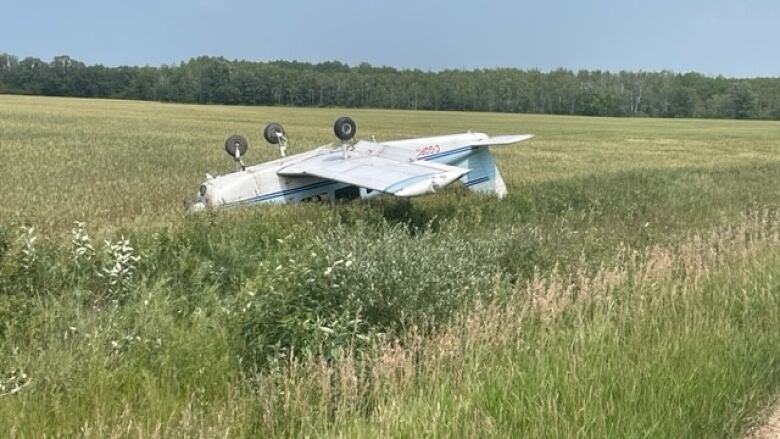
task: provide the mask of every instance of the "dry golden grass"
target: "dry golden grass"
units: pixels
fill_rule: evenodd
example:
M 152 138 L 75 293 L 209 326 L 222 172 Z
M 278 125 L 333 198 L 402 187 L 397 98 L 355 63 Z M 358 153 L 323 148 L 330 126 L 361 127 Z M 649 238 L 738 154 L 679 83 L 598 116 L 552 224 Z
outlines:
M 499 437 L 521 433 L 539 438 L 569 422 L 577 423 L 553 407 L 547 408 L 549 426 L 527 425 L 514 429 L 496 425 L 496 418 L 478 409 L 480 392 L 485 392 L 485 372 L 492 370 L 508 379 L 518 374 L 534 374 L 531 365 L 505 363 L 517 354 L 532 362 L 535 349 L 550 349 L 573 386 L 588 386 L 587 374 L 601 366 L 586 362 L 582 352 L 555 345 L 553 333 L 567 326 L 576 336 L 565 343 L 585 343 L 590 337 L 592 314 L 628 313 L 629 318 L 651 319 L 670 324 L 659 312 L 672 306 L 685 315 L 698 314 L 689 308 L 700 306 L 712 293 L 712 283 L 722 280 L 725 272 L 734 277 L 743 294 L 771 294 L 755 284 L 750 272 L 756 259 L 776 261 L 775 251 L 780 243 L 780 217 L 774 212 L 753 212 L 736 226 L 693 234 L 675 247 L 657 246 L 642 254 L 628 248 L 620 262 L 587 275 L 585 268 L 570 275 L 553 273 L 518 287 L 510 301 L 484 303 L 457 318 L 436 334 L 422 338 L 413 327 L 402 343 L 394 341 L 376 346 L 376 352 L 360 361 L 348 350 L 331 363 L 318 356 L 290 357 L 286 367 L 254 376 L 249 391 L 240 386 L 230 391 L 231 397 L 215 406 L 199 407 L 193 400 L 175 409 L 167 420 L 150 423 L 137 419 L 129 408 L 117 418 L 104 418 L 99 412 L 81 429 L 84 437 L 193 437 L 302 436 L 341 437 L 436 436 Z M 674 399 L 674 395 L 655 395 L 647 409 L 659 412 L 644 414 L 634 421 L 647 423 L 647 431 L 631 425 L 584 425 L 576 436 L 604 437 L 621 431 L 657 435 L 681 430 L 663 425 L 663 409 L 658 406 Z M 627 370 L 624 376 L 614 377 L 641 387 L 649 385 Z M 501 408 L 522 418 L 518 410 L 536 410 L 530 406 Z M 681 322 L 682 331 L 696 331 L 697 321 Z M 545 371 L 529 379 L 556 379 L 555 373 Z M 599 419 L 598 407 L 583 406 L 581 410 Z M 493 384 L 508 389 L 518 384 L 510 381 Z M 758 297 L 742 297 L 738 302 L 762 299 Z M 648 340 L 648 349 L 655 349 L 656 341 Z M 545 395 L 532 395 L 528 398 L 546 399 Z
M 291 154 L 333 141 L 331 123 L 337 116 L 347 114 L 356 119 L 360 137 L 376 136 L 378 140 L 477 130 L 493 134 L 533 132 L 538 137 L 527 143 L 497 150 L 498 161 L 511 192 L 520 190 L 524 184 L 590 174 L 596 175 L 638 168 L 716 167 L 780 162 L 780 123 L 709 120 L 622 119 L 478 113 L 178 105 L 131 101 L 15 96 L 0 96 L 0 173 L 3 177 L 3 201 L 0 205 L 0 221 L 27 219 L 39 224 L 41 230 L 66 231 L 74 221 L 85 221 L 102 228 L 177 224 L 182 213 L 182 198 L 193 196 L 205 172 L 220 173 L 231 167 L 220 146 L 229 134 L 242 133 L 250 139 L 250 163 L 274 158 L 276 152 L 261 141 L 261 130 L 269 121 L 283 122 L 292 140 Z

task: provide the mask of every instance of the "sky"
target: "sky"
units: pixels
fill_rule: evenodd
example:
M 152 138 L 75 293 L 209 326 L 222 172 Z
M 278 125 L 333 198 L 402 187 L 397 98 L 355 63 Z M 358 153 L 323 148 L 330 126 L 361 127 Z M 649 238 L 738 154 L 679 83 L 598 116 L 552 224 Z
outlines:
M 327 1 L 281 0 L 274 1 L 224 0 L 72 0 L 66 1 L 0 0 L 0 51 L 23 57 L 34 56 L 48 61 L 56 55 L 68 55 L 89 64 L 120 65 L 148 65 L 173 64 L 201 55 L 260 61 L 284 59 L 313 62 L 336 60 L 353 65 L 360 63 L 429 70 L 511 67 L 548 71 L 556 68 L 696 72 L 734 77 L 780 76 L 780 0 L 581 0 L 497 1 L 451 0 L 331 0 Z

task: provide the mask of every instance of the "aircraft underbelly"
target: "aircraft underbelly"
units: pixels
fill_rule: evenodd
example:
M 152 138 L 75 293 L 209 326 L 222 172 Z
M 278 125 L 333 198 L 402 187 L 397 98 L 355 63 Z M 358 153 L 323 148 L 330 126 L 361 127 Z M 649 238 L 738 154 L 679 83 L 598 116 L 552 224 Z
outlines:
M 413 197 L 433 193 L 459 179 L 470 190 L 494 193 L 500 197 L 506 194 L 506 186 L 488 148 L 492 146 L 513 144 L 530 139 L 533 135 L 509 135 L 490 137 L 486 134 L 468 131 L 468 133 L 391 141 L 381 143 L 365 141 L 346 143 L 342 146 L 324 145 L 308 152 L 285 157 L 286 139 L 282 134 L 278 137 L 282 158 L 245 168 L 236 155 L 236 164 L 241 163 L 241 170 L 215 178 L 208 175 L 205 182 L 199 188 L 198 197 L 189 210 L 196 211 L 210 207 L 247 205 L 252 204 L 365 199 L 388 193 L 399 197 Z M 339 134 L 340 118 L 334 126 L 337 136 L 346 142 Z M 226 142 L 226 149 L 231 155 L 230 144 Z M 273 143 L 266 133 L 266 140 Z

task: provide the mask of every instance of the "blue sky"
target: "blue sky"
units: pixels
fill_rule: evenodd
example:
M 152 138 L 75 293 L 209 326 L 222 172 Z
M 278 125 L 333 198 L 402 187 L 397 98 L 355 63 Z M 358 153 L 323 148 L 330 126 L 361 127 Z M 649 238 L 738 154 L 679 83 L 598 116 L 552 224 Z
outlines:
M 655 70 L 693 71 L 730 76 L 780 76 L 780 3 L 776 0 L 690 0 L 668 1 L 601 0 L 493 1 L 396 0 L 392 1 L 352 0 L 309 1 L 186 0 L 72 0 L 68 1 L 0 0 L 0 52 L 48 59 L 64 53 L 88 63 L 147 65 L 171 64 L 199 55 L 216 55 L 253 60 L 287 59 L 316 62 L 328 60 L 423 69 L 510 67 L 550 69 Z

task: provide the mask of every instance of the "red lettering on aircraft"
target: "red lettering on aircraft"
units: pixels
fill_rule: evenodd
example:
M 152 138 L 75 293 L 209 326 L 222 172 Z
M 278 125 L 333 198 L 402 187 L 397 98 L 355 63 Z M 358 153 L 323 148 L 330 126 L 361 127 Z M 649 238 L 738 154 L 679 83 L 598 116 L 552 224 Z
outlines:
M 422 157 L 434 154 L 440 152 L 440 146 L 437 144 L 433 144 L 435 145 L 430 145 L 419 147 L 416 150 L 418 156 Z

